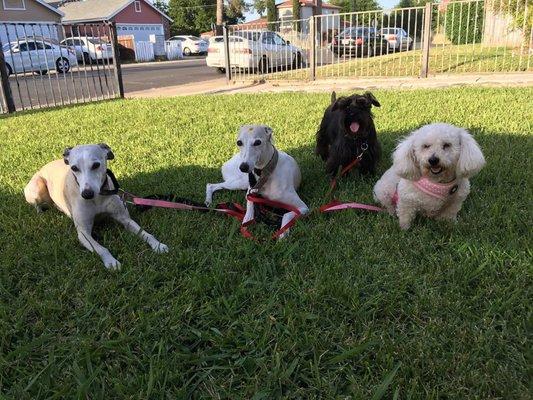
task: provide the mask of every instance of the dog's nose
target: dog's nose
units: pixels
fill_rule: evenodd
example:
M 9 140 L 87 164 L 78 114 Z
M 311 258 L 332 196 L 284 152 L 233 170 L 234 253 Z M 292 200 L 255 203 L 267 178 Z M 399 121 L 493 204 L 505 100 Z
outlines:
M 244 163 L 241 163 L 239 167 L 240 171 L 243 171 L 241 172 L 245 173 L 249 172 L 249 165 L 247 163 L 243 162 Z
M 439 158 L 434 155 L 432 155 L 428 160 L 428 161 L 431 166 L 435 166 L 439 164 L 440 160 Z
M 81 196 L 85 199 L 90 199 L 94 198 L 94 191 L 90 189 L 84 189 L 81 194 Z

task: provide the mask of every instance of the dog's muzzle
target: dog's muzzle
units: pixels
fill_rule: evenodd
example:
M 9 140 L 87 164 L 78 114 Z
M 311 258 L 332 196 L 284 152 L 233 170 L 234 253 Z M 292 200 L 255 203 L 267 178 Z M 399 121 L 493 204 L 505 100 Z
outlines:
M 90 189 L 86 189 L 82 191 L 81 195 L 83 199 L 89 200 L 94 198 L 94 191 Z

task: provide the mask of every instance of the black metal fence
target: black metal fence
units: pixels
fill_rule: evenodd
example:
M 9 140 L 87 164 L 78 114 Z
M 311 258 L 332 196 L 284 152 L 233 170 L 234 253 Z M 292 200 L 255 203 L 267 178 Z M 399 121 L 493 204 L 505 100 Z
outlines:
M 119 50 L 115 25 L 110 23 L 100 24 L 83 24 L 69 25 L 63 24 L 9 23 L 0 23 L 0 42 L 2 49 L 0 56 L 0 112 L 7 113 L 22 110 L 28 110 L 82 103 L 123 97 L 123 89 L 119 55 Z
M 343 13 L 329 11 L 303 20 L 282 19 L 274 22 L 265 21 L 228 26 L 224 31 L 224 37 L 211 38 L 207 63 L 226 70 L 229 80 L 237 81 L 256 80 L 309 80 L 333 78 L 408 76 L 424 78 L 440 74 L 529 72 L 533 71 L 533 37 L 531 0 L 444 0 L 437 3 L 429 2 L 422 6 Z

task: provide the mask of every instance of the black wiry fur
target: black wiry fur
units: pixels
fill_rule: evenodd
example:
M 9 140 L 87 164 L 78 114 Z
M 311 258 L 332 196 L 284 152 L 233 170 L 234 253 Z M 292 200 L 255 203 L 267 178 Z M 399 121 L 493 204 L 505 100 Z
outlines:
M 317 134 L 317 142 L 315 151 L 326 163 L 326 172 L 333 178 L 337 173 L 340 167 L 344 167 L 351 163 L 361 152 L 361 145 L 366 142 L 368 146 L 358 166 L 361 173 L 374 173 L 381 154 L 381 147 L 378 141 L 371 111 L 372 105 L 380 107 L 379 103 L 369 91 L 362 95 L 354 95 L 336 99 L 336 95 L 333 91 L 330 106 L 326 109 Z M 351 122 L 358 122 L 360 127 L 357 133 L 352 133 L 349 128 Z

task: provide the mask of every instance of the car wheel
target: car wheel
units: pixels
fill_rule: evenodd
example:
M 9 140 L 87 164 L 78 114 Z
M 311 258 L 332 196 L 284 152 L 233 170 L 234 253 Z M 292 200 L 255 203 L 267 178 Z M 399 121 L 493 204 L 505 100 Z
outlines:
M 220 74 L 224 74 L 226 72 L 225 69 L 226 68 L 217 68 L 217 72 L 222 73 Z
M 260 74 L 264 74 L 268 73 L 269 69 L 269 61 L 267 57 L 265 55 L 259 62 L 258 69 Z
M 191 54 L 191 50 L 187 47 L 186 46 L 183 50 L 183 54 L 186 56 L 190 56 Z
M 369 58 L 374 56 L 375 55 L 375 51 L 373 46 L 369 46 L 368 50 L 367 51 L 367 57 Z
M 56 69 L 58 73 L 67 73 L 70 69 L 70 64 L 67 58 L 61 57 L 63 58 L 59 58 L 56 62 Z
M 413 42 L 411 42 L 408 46 L 409 47 L 406 49 L 411 50 L 413 49 Z
M 10 65 L 6 63 L 6 66 L 8 78 L 13 72 L 13 71 Z
M 302 57 L 300 52 L 296 52 L 293 58 L 292 67 L 293 69 L 297 69 L 302 67 Z
M 83 60 L 85 64 L 87 64 L 91 63 L 91 59 L 89 54 L 85 52 L 83 54 Z

